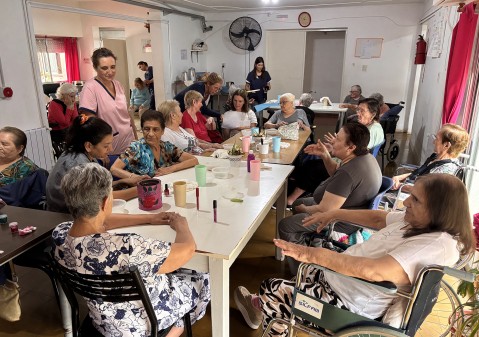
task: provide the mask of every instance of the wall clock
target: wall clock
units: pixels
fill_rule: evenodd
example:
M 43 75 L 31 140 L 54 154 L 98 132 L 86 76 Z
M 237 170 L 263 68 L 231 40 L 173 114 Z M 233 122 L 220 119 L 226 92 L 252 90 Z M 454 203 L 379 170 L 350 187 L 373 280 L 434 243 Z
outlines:
M 298 17 L 298 21 L 301 27 L 308 27 L 311 23 L 311 15 L 307 12 L 301 12 Z

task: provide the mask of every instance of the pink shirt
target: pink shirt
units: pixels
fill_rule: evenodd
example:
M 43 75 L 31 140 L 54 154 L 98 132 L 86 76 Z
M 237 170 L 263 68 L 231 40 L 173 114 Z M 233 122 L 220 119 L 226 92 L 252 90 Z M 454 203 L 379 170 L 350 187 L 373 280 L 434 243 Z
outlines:
M 115 87 L 116 97 L 113 97 L 103 85 L 95 79 L 91 79 L 85 83 L 80 94 L 80 108 L 90 112 L 107 122 L 113 128 L 113 149 L 111 154 L 117 155 L 123 153 L 134 139 L 134 135 L 132 130 L 130 117 L 127 108 L 126 98 L 122 87 L 119 81 L 115 80 L 112 81 Z
M 196 138 L 209 142 L 211 142 L 206 126 L 207 119 L 199 112 L 196 113 L 197 121 L 196 123 L 185 109 L 183 114 L 181 126 L 185 129 L 191 129 L 194 131 Z

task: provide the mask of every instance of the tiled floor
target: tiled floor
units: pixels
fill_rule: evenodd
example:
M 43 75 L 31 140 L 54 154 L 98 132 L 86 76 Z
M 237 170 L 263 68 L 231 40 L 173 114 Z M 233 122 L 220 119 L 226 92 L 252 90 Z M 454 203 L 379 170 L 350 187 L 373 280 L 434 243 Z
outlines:
M 236 308 L 233 300 L 232 291 L 237 285 L 244 285 L 251 291 L 257 292 L 261 280 L 270 277 L 290 278 L 286 263 L 274 260 L 274 248 L 272 241 L 275 231 L 275 214 L 272 210 L 267 217 L 230 270 L 230 301 L 231 305 L 230 312 L 230 337 L 256 337 L 261 335 L 261 330 L 251 330 L 244 322 L 240 313 Z M 21 286 L 22 316 L 20 322 L 10 323 L 0 320 L 0 337 L 12 336 L 31 337 L 47 336 L 58 337 L 63 336 L 60 313 L 48 278 L 43 272 L 33 269 L 17 267 Z M 193 326 L 194 337 L 211 337 L 211 320 L 209 314 Z M 401 149 L 397 162 L 405 162 L 408 156 L 408 137 L 398 133 L 397 137 Z M 390 175 L 395 169 L 395 163 L 390 163 L 386 166 L 385 174 Z

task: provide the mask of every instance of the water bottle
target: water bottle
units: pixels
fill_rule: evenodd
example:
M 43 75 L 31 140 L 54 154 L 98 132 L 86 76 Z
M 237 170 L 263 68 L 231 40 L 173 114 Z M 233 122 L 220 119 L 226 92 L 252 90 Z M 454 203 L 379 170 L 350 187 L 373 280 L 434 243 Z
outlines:
M 255 156 L 253 150 L 250 150 L 248 155 L 247 158 L 247 171 L 250 172 L 251 172 L 250 165 L 250 161 L 255 159 Z

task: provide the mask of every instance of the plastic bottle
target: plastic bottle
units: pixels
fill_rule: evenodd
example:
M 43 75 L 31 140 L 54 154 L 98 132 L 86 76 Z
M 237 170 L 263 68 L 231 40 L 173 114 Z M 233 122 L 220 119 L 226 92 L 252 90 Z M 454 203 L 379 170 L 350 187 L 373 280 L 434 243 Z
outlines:
M 247 171 L 250 172 L 250 161 L 255 159 L 255 156 L 253 150 L 250 150 L 248 155 L 247 158 Z

